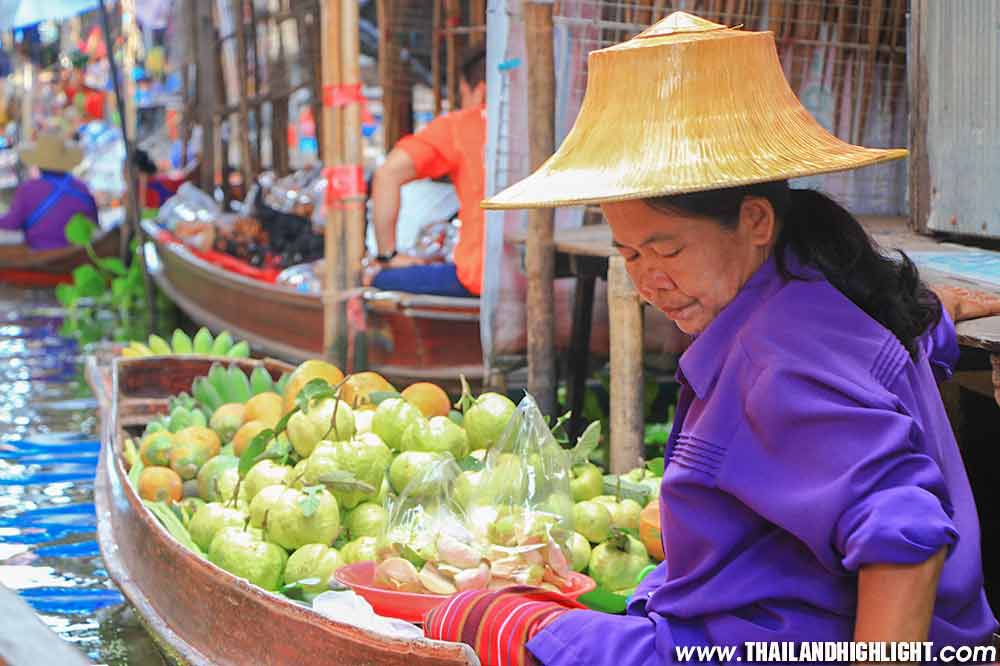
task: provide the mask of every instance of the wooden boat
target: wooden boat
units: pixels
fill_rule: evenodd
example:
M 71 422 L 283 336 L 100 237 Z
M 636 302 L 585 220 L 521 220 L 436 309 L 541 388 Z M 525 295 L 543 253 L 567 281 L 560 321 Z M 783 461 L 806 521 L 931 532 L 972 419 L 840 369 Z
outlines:
M 392 639 L 354 626 L 336 622 L 303 605 L 264 590 L 226 572 L 177 543 L 144 506 L 128 480 L 123 458 L 124 438 L 166 409 L 167 397 L 188 388 L 195 377 L 207 374 L 214 357 L 151 357 L 114 360 L 111 370 L 90 357 L 86 371 L 102 410 L 102 448 L 95 489 L 99 545 L 109 574 L 134 607 L 171 661 L 198 666 L 369 664 L 373 666 L 470 666 L 479 662 L 466 645 L 433 641 Z M 261 364 L 276 378 L 290 367 L 278 361 L 223 360 L 241 365 L 247 372 Z
M 0 246 L 0 282 L 34 285 L 42 285 L 68 281 L 73 269 L 90 262 L 87 252 L 84 248 L 73 246 L 51 250 L 36 251 L 23 244 Z M 99 257 L 114 257 L 120 254 L 122 228 L 118 226 L 104 233 L 93 242 L 94 250 Z
M 255 350 L 295 363 L 322 355 L 323 309 L 320 297 L 234 273 L 201 258 L 185 246 L 159 237 L 154 227 L 150 232 L 154 247 L 147 251 L 147 265 L 159 287 L 192 319 L 214 331 L 229 330 L 235 337 L 247 340 Z M 479 300 L 474 298 L 448 298 L 371 290 L 363 296 L 367 333 L 367 366 L 392 380 L 404 383 L 421 379 L 432 381 L 455 380 L 461 373 L 471 380 L 483 378 L 483 370 L 479 326 Z M 352 333 L 360 332 L 360 325 Z

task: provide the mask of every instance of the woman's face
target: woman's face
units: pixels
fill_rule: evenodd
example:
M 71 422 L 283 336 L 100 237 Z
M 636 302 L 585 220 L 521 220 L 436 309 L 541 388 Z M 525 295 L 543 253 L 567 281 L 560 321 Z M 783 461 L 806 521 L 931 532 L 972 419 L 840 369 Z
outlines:
M 738 225 L 733 228 L 725 228 L 713 219 L 655 209 L 642 200 L 603 204 L 602 209 L 611 227 L 615 245 L 624 258 L 631 279 L 643 299 L 663 312 L 684 332 L 692 335 L 700 333 L 736 295 L 745 283 L 767 258 L 773 243 L 775 224 L 773 209 L 766 199 L 748 197 L 742 202 Z

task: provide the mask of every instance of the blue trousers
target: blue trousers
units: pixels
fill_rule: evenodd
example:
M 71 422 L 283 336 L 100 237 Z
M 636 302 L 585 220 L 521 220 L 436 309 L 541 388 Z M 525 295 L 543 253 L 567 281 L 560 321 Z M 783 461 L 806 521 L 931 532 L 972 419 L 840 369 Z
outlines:
M 412 266 L 404 268 L 387 269 L 381 270 L 375 277 L 371 285 L 381 290 L 398 291 L 416 294 L 437 295 L 455 297 L 475 297 L 461 283 L 458 279 L 455 265 L 451 263 Z

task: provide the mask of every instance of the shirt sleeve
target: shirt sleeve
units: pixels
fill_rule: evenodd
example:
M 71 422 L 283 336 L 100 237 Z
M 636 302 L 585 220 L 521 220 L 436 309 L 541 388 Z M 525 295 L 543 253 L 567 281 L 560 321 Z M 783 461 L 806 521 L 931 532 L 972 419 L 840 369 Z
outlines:
M 937 324 L 926 332 L 921 338 L 921 342 L 937 382 L 942 382 L 951 378 L 959 358 L 960 353 L 955 326 L 946 310 L 942 306 L 941 317 Z
M 943 546 L 956 544 L 959 535 L 950 516 L 953 512 L 939 464 L 921 448 L 922 431 L 890 393 L 844 378 L 832 370 L 780 367 L 767 367 L 751 382 L 745 403 L 748 433 L 728 452 L 718 483 L 763 517 L 801 540 L 828 570 L 853 572 L 870 563 L 923 563 Z
M 448 113 L 435 119 L 418 133 L 404 137 L 397 142 L 396 147 L 406 152 L 415 165 L 418 178 L 438 178 L 447 174 L 455 168 L 460 158 L 454 139 L 453 120 Z
M 629 598 L 626 611 L 628 615 L 646 615 L 646 604 L 651 594 L 661 587 L 665 584 L 667 571 L 666 562 L 662 562 L 642 580 L 631 597 Z

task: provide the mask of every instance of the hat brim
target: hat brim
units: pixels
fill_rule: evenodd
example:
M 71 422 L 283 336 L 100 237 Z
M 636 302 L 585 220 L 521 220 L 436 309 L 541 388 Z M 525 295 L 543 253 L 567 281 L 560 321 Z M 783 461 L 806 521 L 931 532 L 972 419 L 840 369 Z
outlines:
M 20 160 L 25 163 L 43 170 L 69 172 L 83 161 L 83 152 L 77 148 L 70 148 L 59 155 L 51 155 L 39 150 L 33 145 L 23 148 L 20 152 Z
M 624 164 L 620 171 L 552 168 L 548 161 L 532 174 L 481 203 L 481 207 L 488 210 L 501 210 L 590 205 L 674 195 L 749 185 L 852 170 L 906 158 L 909 152 L 905 149 L 873 149 L 851 146 L 854 150 L 845 155 L 821 155 L 817 159 L 789 165 L 779 171 L 764 165 L 772 160 L 746 164 L 740 171 L 709 181 L 697 177 L 693 182 L 669 182 L 670 178 L 659 178 L 657 183 L 643 182 L 642 174 L 633 172 Z M 663 164 L 663 172 L 670 173 L 670 164 Z

